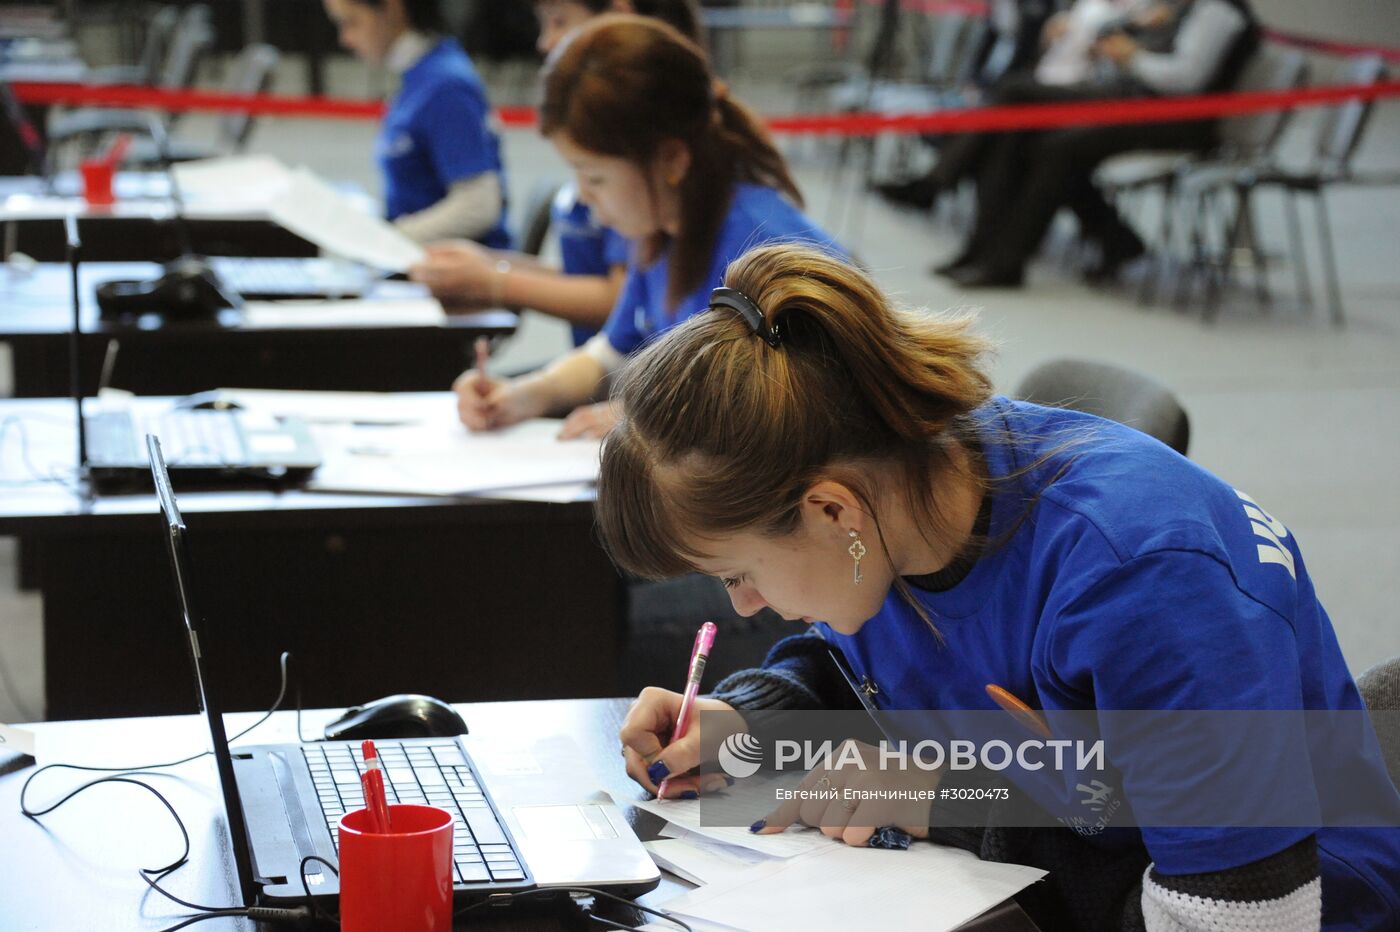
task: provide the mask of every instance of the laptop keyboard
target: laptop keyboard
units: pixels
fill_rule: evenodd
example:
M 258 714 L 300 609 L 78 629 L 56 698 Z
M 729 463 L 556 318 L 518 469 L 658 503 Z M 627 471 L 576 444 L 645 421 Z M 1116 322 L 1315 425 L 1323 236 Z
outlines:
M 455 882 L 460 884 L 521 881 L 525 875 L 518 858 L 484 796 L 460 747 L 456 742 L 403 744 L 391 741 L 375 741 L 385 778 L 387 802 L 436 806 L 452 814 Z M 329 832 L 338 852 L 338 821 L 345 812 L 365 806 L 360 778 L 364 765 L 354 745 L 329 743 L 302 746 Z
M 294 296 L 315 294 L 355 296 L 364 292 L 369 278 L 362 270 L 330 264 L 326 260 L 291 258 L 237 257 L 219 257 L 214 263 L 217 273 L 230 288 L 243 295 L 287 295 Z
M 95 459 L 100 461 L 110 458 L 98 451 L 126 451 L 148 433 L 156 434 L 160 440 L 167 463 L 173 466 L 239 466 L 246 460 L 236 411 L 197 411 L 177 410 L 150 417 L 133 418 L 129 412 L 102 412 L 87 418 L 89 441 Z

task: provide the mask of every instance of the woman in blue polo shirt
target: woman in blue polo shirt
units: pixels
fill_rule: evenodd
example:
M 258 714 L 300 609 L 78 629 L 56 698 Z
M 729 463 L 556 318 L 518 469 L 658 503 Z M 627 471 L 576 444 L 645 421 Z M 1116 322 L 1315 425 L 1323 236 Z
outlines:
M 617 300 L 626 272 L 631 244 L 613 230 L 598 224 L 573 183 L 562 185 L 550 206 L 552 231 L 558 243 L 561 270 L 554 269 L 523 253 L 484 249 L 470 242 L 452 241 L 427 244 L 425 260 L 409 270 L 410 278 L 427 285 L 434 295 L 461 303 L 526 308 L 568 320 L 574 345 L 579 347 L 598 332 Z M 535 7 L 540 26 L 538 50 L 547 57 L 569 33 L 606 12 L 634 12 L 667 22 L 691 40 L 700 43 L 698 9 L 694 0 L 536 0 Z
M 409 237 L 421 243 L 460 236 L 498 248 L 510 245 L 505 226 L 504 180 L 498 138 L 490 124 L 490 108 L 484 87 L 469 58 L 455 40 L 443 34 L 446 28 L 435 0 L 324 0 L 325 10 L 337 28 L 341 44 L 369 63 L 386 65 L 400 77 L 400 88 L 391 100 L 377 140 L 376 153 L 383 175 L 387 217 Z
M 784 162 L 753 114 L 716 81 L 700 48 L 657 20 L 633 16 L 604 16 L 593 21 L 567 39 L 546 64 L 540 128 L 575 173 L 580 200 L 589 207 L 596 221 L 636 244 L 619 297 L 602 333 L 540 372 L 514 380 L 494 379 L 474 368 L 456 381 L 460 417 L 471 430 L 488 429 L 551 413 L 569 413 L 561 436 L 601 435 L 612 422 L 609 406 L 589 403 L 623 359 L 652 338 L 705 307 L 727 264 L 752 245 L 768 241 L 799 240 L 837 247 L 799 208 L 800 196 Z
M 724 305 L 687 321 L 640 354 L 620 377 L 621 419 L 604 444 L 596 510 L 604 542 L 621 568 L 650 579 L 696 571 L 722 578 L 742 616 L 768 607 L 813 629 L 776 644 L 762 668 L 731 675 L 697 706 L 711 725 L 747 728 L 742 716 L 763 709 L 981 710 L 1015 742 L 1024 722 L 1058 737 L 1089 722 L 1104 742 L 1106 763 L 1095 783 L 1075 764 L 1051 768 L 1034 759 L 1003 772 L 1012 792 L 1030 794 L 1046 822 L 1010 821 L 995 806 L 979 828 L 948 829 L 943 803 L 927 801 L 957 771 L 822 769 L 808 776 L 812 798 L 785 803 L 753 824 L 756 832 L 777 832 L 800 820 L 849 845 L 891 846 L 887 827 L 1050 871 L 1022 904 L 1046 929 L 1400 929 L 1400 801 L 1331 627 L 1290 531 L 1261 505 L 1142 433 L 1094 417 L 995 397 L 982 359 L 989 345 L 970 331 L 970 321 L 894 309 L 869 278 L 837 259 L 799 246 L 756 248 L 728 269 Z M 724 787 L 723 774 L 702 771 L 700 729 L 668 745 L 682 697 L 653 687 L 635 703 L 620 731 L 628 772 L 652 793 L 669 776 L 668 796 Z M 1199 710 L 1249 711 L 1248 728 L 1212 734 Z M 908 801 L 896 818 L 871 790 Z

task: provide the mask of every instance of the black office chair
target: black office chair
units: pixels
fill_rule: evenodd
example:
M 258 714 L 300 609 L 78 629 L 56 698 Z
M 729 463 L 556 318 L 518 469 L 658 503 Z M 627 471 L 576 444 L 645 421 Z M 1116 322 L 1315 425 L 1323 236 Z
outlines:
M 1187 455 L 1190 435 L 1189 416 L 1171 390 L 1149 377 L 1111 364 L 1084 360 L 1062 359 L 1043 363 L 1026 376 L 1016 389 L 1017 397 L 1031 402 L 1094 414 L 1132 427 L 1157 439 L 1183 455 Z
M 1373 717 L 1373 723 L 1387 768 L 1393 781 L 1400 787 L 1400 657 L 1394 657 L 1372 667 L 1357 677 L 1356 681 L 1363 700 L 1370 711 L 1384 713 Z
M 522 216 L 522 223 L 516 237 L 516 243 L 519 251 L 525 254 L 538 257 L 542 250 L 551 226 L 553 202 L 563 185 L 555 183 L 545 183 L 535 187 L 528 200 Z
M 75 144 L 81 153 L 90 154 L 107 134 L 121 132 L 141 132 L 147 130 L 152 117 L 145 113 L 126 108 L 89 107 L 77 109 L 51 120 L 48 130 L 50 160 L 54 159 L 61 148 Z M 170 38 L 165 60 L 155 85 L 164 90 L 186 90 L 193 85 L 202 59 L 212 46 L 215 37 L 209 5 L 200 3 L 185 7 Z M 164 114 L 157 117 L 167 129 L 177 121 L 179 114 Z

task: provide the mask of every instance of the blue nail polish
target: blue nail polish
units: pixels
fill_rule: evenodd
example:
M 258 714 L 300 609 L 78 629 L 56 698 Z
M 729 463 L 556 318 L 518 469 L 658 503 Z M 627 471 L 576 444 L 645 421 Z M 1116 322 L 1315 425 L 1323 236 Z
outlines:
M 726 785 L 731 787 L 736 784 L 736 779 L 730 776 L 726 775 L 724 777 Z
M 679 799 L 686 800 L 695 800 L 699 798 L 698 792 L 694 790 L 687 790 L 680 794 Z
M 670 772 L 668 766 L 661 760 L 657 760 L 647 768 L 647 774 L 652 783 L 657 785 L 668 776 Z
M 900 828 L 892 826 L 878 828 L 868 843 L 870 847 L 894 850 L 908 850 L 912 842 L 912 837 Z
M 751 833 L 756 833 L 763 829 L 766 825 L 766 819 L 759 819 L 752 824 L 749 829 Z

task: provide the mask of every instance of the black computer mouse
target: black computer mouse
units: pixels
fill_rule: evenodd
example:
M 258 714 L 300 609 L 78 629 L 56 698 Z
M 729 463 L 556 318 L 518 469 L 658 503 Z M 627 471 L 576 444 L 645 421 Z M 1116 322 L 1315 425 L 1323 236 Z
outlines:
M 466 723 L 451 705 L 433 697 L 414 694 L 399 694 L 381 698 L 347 709 L 344 715 L 325 726 L 325 737 L 329 740 L 350 740 L 455 736 L 469 733 Z

